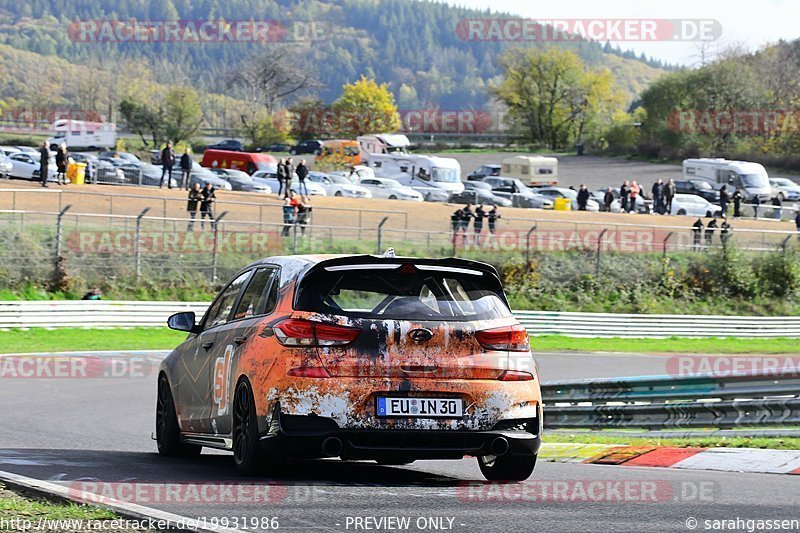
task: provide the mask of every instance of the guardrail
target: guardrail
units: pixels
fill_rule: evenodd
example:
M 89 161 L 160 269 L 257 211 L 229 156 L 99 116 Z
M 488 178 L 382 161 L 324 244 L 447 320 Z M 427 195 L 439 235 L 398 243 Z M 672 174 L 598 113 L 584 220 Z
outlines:
M 514 315 L 531 335 L 558 334 L 576 337 L 624 337 L 661 338 L 671 336 L 696 337 L 800 337 L 800 317 L 760 317 L 620 314 L 585 313 L 562 313 L 538 311 L 515 311 Z M 79 301 L 55 301 L 0 301 L 0 328 L 49 327 L 110 327 L 163 326 L 169 314 L 181 311 L 194 311 L 198 316 L 205 312 L 208 302 Z
M 726 376 L 696 376 L 681 378 L 669 376 L 654 376 L 605 380 L 562 381 L 543 383 L 542 392 L 545 409 L 544 426 L 551 429 L 608 429 L 631 428 L 643 429 L 708 428 L 728 429 L 753 426 L 790 426 L 800 424 L 800 375 L 796 372 L 782 373 L 745 374 Z

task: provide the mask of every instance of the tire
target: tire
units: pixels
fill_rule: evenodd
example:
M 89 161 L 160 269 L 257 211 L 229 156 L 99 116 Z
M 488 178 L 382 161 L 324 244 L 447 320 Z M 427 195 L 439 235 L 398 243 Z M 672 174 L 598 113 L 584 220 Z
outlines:
M 686 215 L 686 211 L 684 209 L 680 209 L 677 211 L 677 215 L 684 216 Z
M 427 193 L 424 198 L 424 201 L 429 202 L 431 201 L 431 197 L 430 193 Z
M 237 386 L 234 397 L 232 417 L 232 429 L 234 461 L 239 472 L 247 476 L 257 475 L 266 471 L 277 471 L 285 462 L 284 458 L 276 455 L 270 456 L 264 453 L 260 445 L 256 412 L 254 398 L 250 384 L 247 380 L 242 379 Z
M 159 377 L 156 413 L 156 438 L 159 455 L 167 457 L 196 457 L 201 453 L 202 447 L 200 446 L 182 443 L 180 439 L 180 433 L 173 399 L 167 377 L 163 374 Z
M 523 481 L 529 478 L 533 471 L 537 461 L 537 455 L 515 455 L 507 454 L 499 457 L 493 456 L 479 456 L 477 459 L 480 469 L 485 478 L 490 481 Z
M 290 149 L 289 153 L 292 155 L 297 155 L 297 151 L 296 150 L 292 148 L 293 149 Z
M 342 195 L 341 191 L 337 191 L 334 196 L 339 197 L 343 196 Z
M 317 156 L 321 154 L 321 150 L 319 149 L 315 149 L 313 152 L 314 155 Z
M 397 197 L 394 195 L 390 195 L 388 199 L 393 200 L 397 200 Z
M 713 214 L 712 213 L 711 211 L 707 211 L 705 217 L 707 218 L 711 218 Z

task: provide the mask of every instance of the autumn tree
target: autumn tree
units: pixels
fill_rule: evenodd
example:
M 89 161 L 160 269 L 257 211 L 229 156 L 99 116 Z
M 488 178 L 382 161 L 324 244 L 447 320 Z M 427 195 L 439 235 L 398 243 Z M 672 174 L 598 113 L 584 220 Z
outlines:
M 342 94 L 332 105 L 332 109 L 335 120 L 331 126 L 334 132 L 344 135 L 355 136 L 374 133 L 393 132 L 399 129 L 401 123 L 396 104 L 394 95 L 388 88 L 388 83 L 379 84 L 374 80 L 362 76 L 359 80 L 351 84 L 344 85 Z

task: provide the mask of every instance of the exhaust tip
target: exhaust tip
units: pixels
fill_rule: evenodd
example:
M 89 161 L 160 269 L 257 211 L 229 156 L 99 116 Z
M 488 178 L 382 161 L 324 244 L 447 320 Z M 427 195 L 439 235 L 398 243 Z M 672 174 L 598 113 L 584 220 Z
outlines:
M 497 456 L 501 456 L 506 454 L 509 450 L 510 446 L 508 440 L 504 437 L 496 437 L 490 444 L 489 448 L 493 455 Z
M 325 457 L 337 457 L 341 455 L 343 448 L 343 444 L 341 440 L 337 437 L 329 437 L 323 440 L 321 448 L 322 452 Z

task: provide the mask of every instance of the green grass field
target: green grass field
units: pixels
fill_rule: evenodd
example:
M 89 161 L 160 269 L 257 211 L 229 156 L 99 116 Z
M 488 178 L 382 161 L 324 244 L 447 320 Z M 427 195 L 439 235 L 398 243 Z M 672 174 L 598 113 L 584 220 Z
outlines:
M 20 520 L 28 520 L 35 526 L 41 520 L 113 520 L 119 518 L 114 512 L 100 508 L 82 504 L 53 502 L 43 499 L 30 498 L 9 490 L 0 483 L 0 518 L 10 521 L 15 519 Z M 1 530 L 18 528 L 6 528 L 0 527 Z
M 636 446 L 662 446 L 707 448 L 720 447 L 776 449 L 791 450 L 800 450 L 800 438 L 792 437 L 719 437 L 673 438 L 660 438 L 616 436 L 605 436 L 596 432 L 577 432 L 570 434 L 561 432 L 555 433 L 549 433 L 545 430 L 543 442 L 560 443 L 606 444 L 614 444 Z
M 48 329 L 36 329 L 0 331 L 0 353 L 20 353 L 65 351 L 170 349 L 176 346 L 186 337 L 185 333 L 169 330 L 165 328 L 91 329 L 74 328 Z M 644 339 L 612 338 L 608 339 L 577 338 L 553 335 L 552 336 L 532 337 L 531 341 L 534 352 L 561 352 L 582 351 L 660 353 L 749 354 L 793 354 L 798 340 L 787 338 L 765 339 L 723 338 L 694 339 L 688 338 Z

